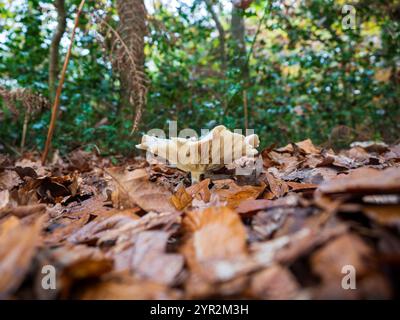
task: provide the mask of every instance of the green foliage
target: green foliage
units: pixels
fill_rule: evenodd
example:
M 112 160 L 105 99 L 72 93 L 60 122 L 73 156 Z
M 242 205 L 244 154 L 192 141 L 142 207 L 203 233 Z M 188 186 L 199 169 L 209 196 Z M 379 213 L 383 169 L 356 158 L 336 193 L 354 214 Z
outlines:
M 392 142 L 399 138 L 400 109 L 399 104 L 400 25 L 396 13 L 400 11 L 398 2 L 382 5 L 365 0 L 356 4 L 357 29 L 342 29 L 342 1 L 324 0 L 306 0 L 293 7 L 283 1 L 276 1 L 268 8 L 265 1 L 255 1 L 243 14 L 247 29 L 245 41 L 248 58 L 248 75 L 244 76 L 235 47 L 237 41 L 230 33 L 230 10 L 216 2 L 211 2 L 226 33 L 226 61 L 221 60 L 220 41 L 215 24 L 203 1 L 195 0 L 189 5 L 181 3 L 175 11 L 159 4 L 151 14 L 146 49 L 146 69 L 151 82 L 147 108 L 144 114 L 139 133 L 130 137 L 133 113 L 119 103 L 119 82 L 96 37 L 87 12 L 93 12 L 94 3 L 89 0 L 77 37 L 64 86 L 60 116 L 55 135 L 54 146 L 64 152 L 80 146 L 91 148 L 94 144 L 104 153 L 110 154 L 131 152 L 139 134 L 153 128 L 167 129 L 169 120 L 177 120 L 180 129 L 189 127 L 198 130 L 222 123 L 232 128 L 244 128 L 243 91 L 248 97 L 249 127 L 259 134 L 264 145 L 275 143 L 281 144 L 310 137 L 319 144 L 329 140 L 333 129 L 342 125 L 354 128 L 355 138 L 366 139 L 383 139 Z M 24 87 L 47 96 L 48 64 L 49 46 L 54 28 L 55 19 L 52 1 L 21 0 L 21 5 L 12 7 L 0 2 L 0 84 L 10 87 Z M 0 146 L 7 148 L 18 145 L 21 138 L 23 113 L 18 117 L 13 116 L 0 101 Z M 29 148 L 43 148 L 50 114 L 48 110 L 30 121 L 28 140 Z M 67 0 L 69 26 L 71 24 L 78 1 Z M 64 36 L 62 43 L 61 62 L 65 56 L 69 33 Z M 267 15 L 259 30 L 258 26 L 267 7 Z M 110 9 L 110 15 L 117 21 L 115 9 Z M 258 29 L 257 39 L 253 44 Z

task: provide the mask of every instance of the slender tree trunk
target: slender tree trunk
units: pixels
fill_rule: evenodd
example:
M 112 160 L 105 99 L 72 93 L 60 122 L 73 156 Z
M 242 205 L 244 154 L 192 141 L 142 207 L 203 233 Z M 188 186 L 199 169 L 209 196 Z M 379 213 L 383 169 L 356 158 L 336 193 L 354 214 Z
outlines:
M 59 52 L 60 42 L 66 30 L 66 17 L 65 0 L 55 0 L 54 4 L 56 8 L 58 17 L 57 18 L 57 28 L 53 36 L 50 47 L 49 68 L 49 96 L 51 102 L 54 99 L 56 90 L 56 84 L 58 76 L 59 66 Z
M 245 129 L 248 129 L 248 102 L 247 89 L 249 85 L 249 70 L 248 66 L 246 45 L 245 36 L 245 24 L 243 14 L 244 9 L 240 7 L 233 6 L 232 12 L 231 23 L 231 31 L 233 51 L 233 56 L 232 60 L 233 66 L 239 67 L 240 71 L 239 80 L 243 83 L 242 100 L 244 121 L 243 125 Z
M 210 0 L 205 0 L 205 3 L 208 11 L 209 11 L 218 31 L 219 45 L 219 51 L 222 67 L 225 72 L 226 68 L 226 64 L 227 60 L 226 56 L 225 39 L 226 38 L 225 31 L 219 19 L 217 14 L 214 9 Z
M 207 8 L 216 26 L 218 32 L 219 44 L 219 56 L 221 63 L 221 73 L 225 76 L 227 68 L 227 64 L 226 43 L 226 33 L 224 28 L 214 8 L 211 0 L 204 0 Z M 223 94 L 221 98 L 221 102 L 224 110 L 226 110 L 228 104 L 227 93 L 226 95 L 227 89 L 227 84 L 225 81 L 222 85 Z
M 248 76 L 248 70 L 246 50 L 245 33 L 245 24 L 243 16 L 243 9 L 233 6 L 232 10 L 231 25 L 231 31 L 233 55 L 232 61 L 232 65 L 240 67 L 241 71 L 241 76 L 247 78 Z

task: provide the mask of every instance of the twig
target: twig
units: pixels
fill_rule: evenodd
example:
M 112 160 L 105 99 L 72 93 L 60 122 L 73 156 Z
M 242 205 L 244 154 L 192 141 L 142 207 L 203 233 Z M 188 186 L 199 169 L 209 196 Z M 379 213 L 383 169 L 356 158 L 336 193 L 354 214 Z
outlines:
M 25 112 L 23 126 L 22 136 L 20 150 L 21 148 L 21 153 L 23 153 L 26 141 L 26 137 L 28 126 L 30 114 L 30 110 L 26 110 Z
M 244 125 L 246 131 L 248 128 L 248 103 L 247 94 L 247 90 L 243 90 L 243 99 L 244 117 Z
M 18 156 L 20 157 L 22 155 L 20 151 L 19 151 L 15 148 L 3 141 L 2 144 L 7 148 Z
M 42 159 L 41 160 L 43 165 L 45 164 L 50 148 L 57 118 L 63 84 L 65 80 L 65 76 L 71 54 L 75 35 L 77 26 L 78 26 L 79 18 L 86 0 L 82 0 L 78 8 L 73 29 L 71 34 L 71 38 L 70 43 L 61 74 L 59 84 L 57 88 L 56 95 L 53 105 L 52 110 L 51 119 L 48 132 L 44 151 L 42 155 Z

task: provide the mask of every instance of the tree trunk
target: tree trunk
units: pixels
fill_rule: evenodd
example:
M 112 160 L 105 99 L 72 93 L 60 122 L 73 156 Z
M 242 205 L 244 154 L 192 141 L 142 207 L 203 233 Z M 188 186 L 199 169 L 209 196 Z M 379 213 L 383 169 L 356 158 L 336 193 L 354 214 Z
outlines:
M 207 9 L 211 15 L 212 19 L 213 19 L 215 24 L 218 31 L 219 43 L 219 51 L 222 67 L 225 72 L 226 68 L 226 59 L 225 38 L 225 31 L 219 19 L 217 14 L 214 9 L 211 1 L 209 0 L 205 0 L 205 2 Z
M 62 37 L 66 30 L 66 17 L 65 0 L 55 0 L 54 4 L 57 11 L 57 28 L 52 39 L 50 47 L 49 68 L 49 97 L 50 101 L 53 101 L 55 95 L 57 78 L 58 78 L 59 64 L 59 52 L 60 42 Z
M 248 69 L 246 52 L 245 31 L 245 25 L 243 15 L 243 9 L 233 6 L 232 10 L 231 25 L 231 33 L 232 41 L 233 56 L 231 60 L 233 66 L 239 66 L 241 70 L 241 76 L 247 79 L 248 75 Z
M 242 97 L 243 113 L 244 121 L 243 125 L 246 130 L 248 129 L 248 102 L 247 89 L 249 85 L 249 69 L 248 65 L 247 56 L 245 36 L 245 24 L 244 20 L 243 13 L 245 9 L 240 6 L 234 5 L 232 9 L 231 26 L 231 31 L 233 55 L 231 62 L 234 67 L 239 67 L 240 71 L 239 76 L 239 81 L 241 81 L 243 85 L 242 88 Z

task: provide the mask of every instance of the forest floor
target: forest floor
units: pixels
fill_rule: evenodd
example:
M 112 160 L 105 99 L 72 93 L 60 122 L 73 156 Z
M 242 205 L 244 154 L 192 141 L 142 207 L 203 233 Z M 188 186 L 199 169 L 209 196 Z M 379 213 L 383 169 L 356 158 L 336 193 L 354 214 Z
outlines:
M 228 170 L 211 175 L 199 183 L 191 186 L 188 173 L 160 164 L 150 164 L 141 158 L 132 159 L 114 167 L 110 160 L 79 150 L 62 159 L 56 156 L 48 166 L 42 166 L 36 154 L 26 154 L 18 160 L 0 154 L 0 299 L 181 299 L 204 298 L 297 299 L 341 298 L 345 299 L 390 298 L 399 297 L 400 245 L 400 145 L 390 146 L 374 143 L 362 143 L 337 153 L 314 146 L 310 139 L 281 148 L 262 150 L 263 169 L 261 174 L 248 177 L 235 176 Z M 52 266 L 55 271 L 55 284 L 51 277 Z

